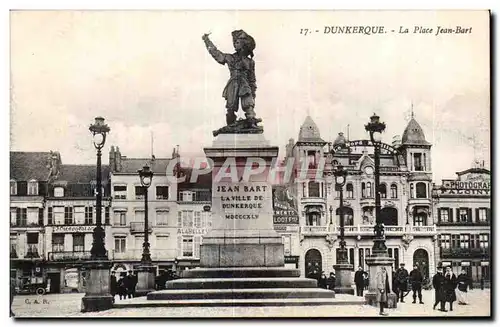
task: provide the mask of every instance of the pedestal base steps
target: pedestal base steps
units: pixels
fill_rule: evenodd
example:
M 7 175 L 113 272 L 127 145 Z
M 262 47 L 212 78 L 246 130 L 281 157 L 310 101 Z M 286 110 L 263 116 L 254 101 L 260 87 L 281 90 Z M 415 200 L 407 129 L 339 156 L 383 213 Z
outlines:
M 364 299 L 349 295 L 342 295 L 338 300 L 334 291 L 317 288 L 317 280 L 300 277 L 300 270 L 280 267 L 272 268 L 260 268 L 230 267 L 228 268 L 200 268 L 182 272 L 181 279 L 166 282 L 166 290 L 152 292 L 147 295 L 147 300 L 140 300 L 127 303 L 117 303 L 113 307 L 144 307 L 167 306 L 293 306 L 316 305 L 342 305 L 365 304 Z

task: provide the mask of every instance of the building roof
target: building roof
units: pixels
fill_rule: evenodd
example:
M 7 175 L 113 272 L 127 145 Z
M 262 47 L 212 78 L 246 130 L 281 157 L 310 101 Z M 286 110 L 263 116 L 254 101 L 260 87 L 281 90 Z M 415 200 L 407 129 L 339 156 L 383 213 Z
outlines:
M 192 168 L 185 167 L 181 167 L 181 174 L 186 176 L 184 182 L 179 183 L 178 188 L 181 189 L 192 189 L 196 188 L 201 189 L 211 189 L 212 187 L 212 173 L 202 174 L 197 177 L 196 181 L 192 183 L 191 180 Z
M 300 128 L 298 140 L 298 142 L 304 142 L 323 143 L 327 143 L 322 139 L 321 138 L 319 129 L 317 126 L 310 116 L 307 116 L 304 122 Z
M 457 172 L 455 173 L 459 176 L 469 173 L 484 174 L 486 174 L 490 175 L 490 171 L 488 169 L 482 168 L 470 168 L 463 171 Z
M 10 152 L 10 178 L 17 181 L 28 181 L 33 179 L 39 181 L 47 181 L 51 170 L 51 152 Z
M 133 158 L 121 157 L 121 169 L 114 173 L 121 174 L 137 174 L 139 170 L 143 168 L 145 164 L 149 165 L 154 174 L 159 174 L 165 175 L 169 163 L 171 159 L 163 158 L 157 158 L 153 160 L 150 158 Z
M 59 174 L 55 180 L 60 181 L 64 181 L 70 184 L 90 184 L 91 182 L 96 180 L 96 165 L 61 165 Z M 108 165 L 101 165 L 101 178 L 104 183 L 108 179 L 109 175 L 110 169 Z
M 426 141 L 425 136 L 423 130 L 417 121 L 412 117 L 403 133 L 402 140 L 402 144 L 425 145 L 430 145 L 430 143 Z

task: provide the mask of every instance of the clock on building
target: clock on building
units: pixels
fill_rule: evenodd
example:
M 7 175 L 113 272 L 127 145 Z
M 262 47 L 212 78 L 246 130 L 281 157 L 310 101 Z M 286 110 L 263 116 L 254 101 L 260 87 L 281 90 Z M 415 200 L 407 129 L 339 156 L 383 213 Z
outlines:
M 365 174 L 370 175 L 372 175 L 374 171 L 373 167 L 369 166 L 365 167 L 364 170 Z

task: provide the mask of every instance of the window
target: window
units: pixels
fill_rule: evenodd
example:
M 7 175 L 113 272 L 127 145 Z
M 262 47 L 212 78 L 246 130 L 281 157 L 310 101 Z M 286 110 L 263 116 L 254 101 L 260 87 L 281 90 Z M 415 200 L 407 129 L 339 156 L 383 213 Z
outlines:
M 127 195 L 127 186 L 125 185 L 115 185 L 113 189 L 114 193 L 114 199 L 126 199 Z
M 307 214 L 307 218 L 306 225 L 309 226 L 320 226 L 321 224 L 320 220 L 321 220 L 319 212 L 308 212 Z
M 480 239 L 479 234 L 471 234 L 470 237 L 470 248 L 480 248 Z
M 165 226 L 168 225 L 168 211 L 163 210 L 161 211 L 157 211 L 156 214 L 156 223 L 157 225 L 161 225 Z
M 69 225 L 73 224 L 73 207 L 64 207 L 64 223 L 65 225 Z
M 372 190 L 372 186 L 371 182 L 367 182 L 366 187 L 366 197 L 370 198 L 373 197 Z
M 284 247 L 284 254 L 287 255 L 291 255 L 291 235 L 282 235 L 282 240 Z
M 193 256 L 196 258 L 200 258 L 200 250 L 201 236 L 195 236 L 194 239 L 194 249 Z
M 347 198 L 354 198 L 353 191 L 353 185 L 350 183 L 349 182 L 346 186 L 346 194 Z
M 17 221 L 17 209 L 13 207 L 11 207 L 10 210 L 10 222 L 12 226 L 15 226 Z
M 317 151 L 307 151 L 307 155 L 308 165 L 309 168 L 315 168 L 317 167 L 316 152 Z
M 169 187 L 167 186 L 157 186 L 156 189 L 156 199 L 159 200 L 168 200 L 169 196 Z
M 420 153 L 414 153 L 413 157 L 414 159 L 414 171 L 423 171 L 424 169 L 422 162 L 422 154 Z
M 452 222 L 450 215 L 450 209 L 448 208 L 439 208 L 438 216 L 438 220 L 441 222 L 447 223 Z
M 161 250 L 169 249 L 168 248 L 168 237 L 166 236 L 157 236 L 156 239 L 156 249 Z
M 73 234 L 73 251 L 76 252 L 83 252 L 84 250 L 84 242 L 85 244 L 84 238 L 85 234 Z
M 38 195 L 38 182 L 34 180 L 28 182 L 28 195 Z
M 460 237 L 460 248 L 463 249 L 469 249 L 469 246 L 470 238 L 468 234 L 461 234 Z
M 52 252 L 63 252 L 64 250 L 64 234 L 53 234 L 52 237 Z
M 116 253 L 122 253 L 126 252 L 126 237 L 122 236 L 118 236 L 120 237 L 115 237 L 115 244 L 114 249 Z
M 191 210 L 186 210 L 182 211 L 182 227 L 187 228 L 192 228 L 193 226 L 193 211 Z
M 10 252 L 11 258 L 16 258 L 17 256 L 17 243 L 18 241 L 16 236 L 11 236 L 10 239 Z
M 366 198 L 366 184 L 363 182 L 361 185 L 361 192 L 362 198 Z
M 392 184 L 390 189 L 391 191 L 391 198 L 395 199 L 396 198 L 398 197 L 397 186 L 396 184 Z
M 10 195 L 17 195 L 17 182 L 13 180 L 11 180 L 10 183 Z
M 27 233 L 27 246 L 28 244 L 27 252 L 27 256 L 34 257 L 38 257 L 39 253 L 38 251 L 39 235 L 38 233 Z
M 421 182 L 420 182 L 416 184 L 416 198 L 427 198 L 427 188 L 425 183 Z
M 21 226 L 26 226 L 27 224 L 27 208 L 17 208 L 17 215 L 16 220 L 17 218 L 16 225 Z
M 142 186 L 135 186 L 135 199 L 138 200 L 144 200 L 145 198 L 145 188 Z
M 309 197 L 320 197 L 320 186 L 318 182 L 311 181 L 308 185 L 309 187 Z
M 39 213 L 38 208 L 27 208 L 27 225 L 38 225 L 38 217 Z
M 479 237 L 480 243 L 480 248 L 483 249 L 487 249 L 489 246 L 489 235 L 487 234 L 480 234 L 480 239 Z
M 387 188 L 386 184 L 383 183 L 379 185 L 379 187 L 380 197 L 384 199 L 387 198 Z
M 194 227 L 197 228 L 201 228 L 201 212 L 199 211 L 195 211 L 194 214 Z
M 143 210 L 136 210 L 134 213 L 134 222 L 145 222 L 145 211 Z
M 458 222 L 466 223 L 469 219 L 468 214 L 469 213 L 467 208 L 460 208 L 459 207 L 458 212 L 459 210 L 458 219 L 459 217 Z
M 441 249 L 450 249 L 451 245 L 450 239 L 450 235 L 448 234 L 444 234 L 440 236 L 440 245 Z
M 186 236 L 182 238 L 182 256 L 187 257 L 192 257 L 193 255 L 193 237 L 189 236 L 189 237 Z
M 38 224 L 39 226 L 43 226 L 44 224 L 44 209 L 42 208 L 38 208 Z
M 54 224 L 59 225 L 63 225 L 64 223 L 64 207 L 60 206 L 61 207 L 54 207 Z
M 353 224 L 353 209 L 349 207 L 344 206 L 343 208 L 344 214 L 344 225 L 347 226 L 352 226 Z M 340 212 L 341 214 L 340 207 L 336 209 L 336 218 L 337 226 L 340 226 Z
M 188 191 L 183 191 L 179 193 L 179 201 L 181 201 L 190 202 L 195 201 L 194 196 L 194 192 Z
M 126 226 L 126 211 L 115 211 L 114 214 L 114 225 L 117 226 Z
M 415 197 L 414 192 L 414 184 L 412 183 L 410 183 L 410 198 L 414 198 Z
M 479 222 L 483 223 L 488 221 L 487 214 L 487 208 L 481 208 L 477 209 L 477 222 Z
M 110 207 L 106 207 L 104 208 L 105 210 L 105 225 L 109 225 L 110 223 Z
M 426 215 L 424 214 L 419 213 L 414 215 L 414 226 L 425 226 L 426 222 Z
M 93 207 L 89 206 L 85 207 L 85 224 L 88 225 L 92 225 L 93 223 Z
M 460 246 L 460 235 L 451 235 L 451 248 L 459 248 Z
M 55 187 L 54 190 L 54 197 L 64 197 L 64 188 L 62 187 Z
M 53 207 L 48 207 L 48 225 L 52 225 L 53 223 Z

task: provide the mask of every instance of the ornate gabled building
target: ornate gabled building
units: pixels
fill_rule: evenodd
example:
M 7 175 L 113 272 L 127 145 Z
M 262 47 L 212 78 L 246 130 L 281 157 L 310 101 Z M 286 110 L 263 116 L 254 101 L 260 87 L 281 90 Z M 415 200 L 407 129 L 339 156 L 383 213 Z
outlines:
M 281 223 L 279 229 L 281 234 L 290 238 L 290 256 L 298 258 L 298 265 L 303 276 L 316 267 L 328 274 L 337 262 L 340 211 L 339 192 L 335 190 L 334 167 L 339 164 L 343 165 L 349 174 L 344 188 L 344 203 L 345 231 L 349 262 L 355 267 L 360 266 L 366 268 L 365 257 L 370 254 L 373 243 L 373 228 L 375 221 L 374 163 L 371 142 L 367 140 L 349 140 L 340 132 L 334 142 L 327 142 L 322 139 L 318 127 L 308 116 L 300 129 L 298 141 L 293 146 L 287 145 L 287 155 L 294 158 L 295 168 L 289 188 L 293 190 L 296 197 L 299 219 L 296 233 L 293 225 L 285 226 Z M 430 169 L 430 146 L 416 120 L 412 118 L 403 134 L 403 143 L 394 145 L 382 144 L 380 186 L 382 219 L 385 225 L 386 242 L 390 256 L 395 259 L 395 267 L 404 262 L 409 268 L 417 261 L 427 278 L 434 270 L 434 262 L 436 227 L 431 218 L 431 201 L 430 184 L 432 173 Z
M 461 269 L 465 269 L 476 287 L 482 283 L 487 286 L 490 284 L 491 276 L 490 268 L 491 212 L 491 182 L 490 171 L 484 168 L 483 164 L 475 163 L 475 167 L 456 173 L 457 177 L 453 179 L 443 179 L 440 185 L 435 185 L 433 192 L 434 219 L 438 226 L 439 238 L 438 259 L 442 265 L 451 266 L 456 275 Z

